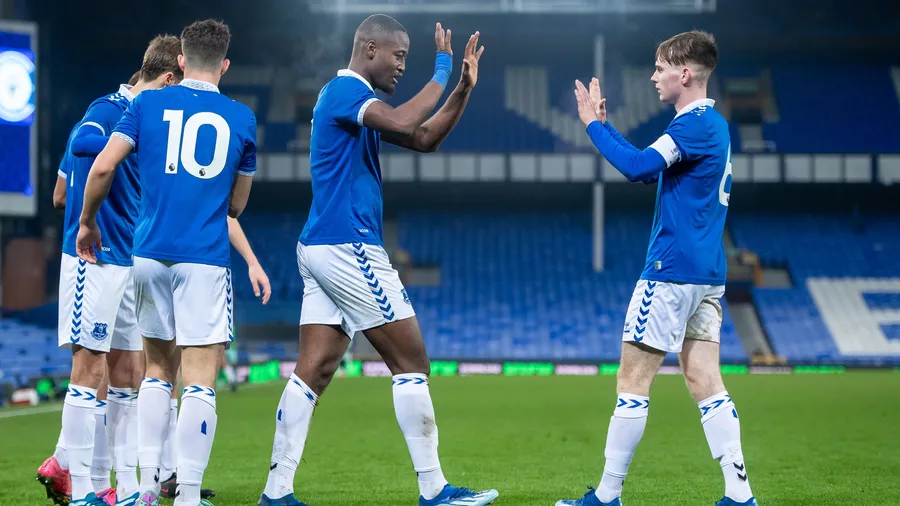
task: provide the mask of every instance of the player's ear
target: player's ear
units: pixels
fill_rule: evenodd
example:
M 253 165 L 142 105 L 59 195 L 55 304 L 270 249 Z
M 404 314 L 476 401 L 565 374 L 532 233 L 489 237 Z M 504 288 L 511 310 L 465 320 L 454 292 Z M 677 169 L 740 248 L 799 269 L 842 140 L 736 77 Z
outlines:
M 374 59 L 376 50 L 376 44 L 374 40 L 370 40 L 366 42 L 365 48 L 366 52 L 366 56 L 370 59 Z
M 230 60 L 226 58 L 226 59 L 223 60 L 221 69 L 220 76 L 225 74 L 229 68 L 230 66 Z
M 179 54 L 177 57 L 178 65 L 181 70 L 184 71 L 185 67 L 185 58 L 183 54 Z

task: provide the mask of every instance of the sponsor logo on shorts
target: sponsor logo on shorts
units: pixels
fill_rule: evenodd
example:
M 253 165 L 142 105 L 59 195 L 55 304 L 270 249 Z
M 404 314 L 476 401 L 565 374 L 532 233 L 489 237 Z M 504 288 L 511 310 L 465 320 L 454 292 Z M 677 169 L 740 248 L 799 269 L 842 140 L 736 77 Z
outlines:
M 410 300 L 406 289 L 405 288 L 401 290 L 402 298 L 403 296 L 403 301 L 409 305 L 411 305 L 411 301 Z
M 93 329 L 91 333 L 91 337 L 98 341 L 104 341 L 108 336 L 108 323 L 95 323 Z

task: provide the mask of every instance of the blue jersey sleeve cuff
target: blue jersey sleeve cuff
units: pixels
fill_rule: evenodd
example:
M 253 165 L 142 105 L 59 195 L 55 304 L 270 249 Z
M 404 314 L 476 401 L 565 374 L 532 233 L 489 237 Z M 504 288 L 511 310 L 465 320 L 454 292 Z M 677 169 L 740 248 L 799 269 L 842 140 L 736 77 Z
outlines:
M 116 138 L 118 138 L 126 142 L 127 142 L 134 148 L 136 147 L 136 143 L 134 139 L 133 139 L 129 136 L 123 133 L 119 132 L 113 132 L 111 136 L 111 137 Z
M 238 175 L 252 177 L 254 176 L 256 171 L 254 170 L 251 171 L 247 170 L 239 170 L 235 173 Z
M 67 180 L 67 175 L 64 171 L 60 170 L 58 170 L 58 177 L 64 179 L 62 180 Z

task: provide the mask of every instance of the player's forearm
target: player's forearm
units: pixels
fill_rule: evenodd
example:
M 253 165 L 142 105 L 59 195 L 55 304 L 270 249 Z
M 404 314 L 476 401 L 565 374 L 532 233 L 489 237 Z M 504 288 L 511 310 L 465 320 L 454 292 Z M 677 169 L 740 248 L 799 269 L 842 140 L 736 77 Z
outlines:
M 587 132 L 593 143 L 605 158 L 621 173 L 631 182 L 650 180 L 666 168 L 666 161 L 657 151 L 651 148 L 642 151 L 629 144 L 625 145 L 620 144 L 599 121 L 593 121 L 587 128 Z
M 637 149 L 620 134 L 613 126 L 610 121 L 608 121 L 602 124 L 610 134 L 620 145 L 630 147 Z
M 78 157 L 93 157 L 98 155 L 105 147 L 110 138 L 99 134 L 83 134 L 79 133 L 72 141 L 71 148 L 72 154 Z
M 472 89 L 465 87 L 461 81 L 437 113 L 432 117 L 423 123 L 417 136 L 416 144 L 420 151 L 429 152 L 436 151 L 459 121 L 467 105 Z
M 259 265 L 257 257 L 256 257 L 242 228 L 237 219 L 227 217 L 228 229 L 230 243 L 234 247 L 249 266 Z
M 84 199 L 82 212 L 80 220 L 82 224 L 92 224 L 95 220 L 100 207 L 108 195 L 114 176 L 116 166 L 101 154 L 94 162 L 88 175 L 84 193 Z
M 401 127 L 404 133 L 412 133 L 428 118 L 429 114 L 433 111 L 444 92 L 444 87 L 436 81 L 430 81 L 418 94 L 408 101 L 400 105 L 394 109 L 395 120 Z

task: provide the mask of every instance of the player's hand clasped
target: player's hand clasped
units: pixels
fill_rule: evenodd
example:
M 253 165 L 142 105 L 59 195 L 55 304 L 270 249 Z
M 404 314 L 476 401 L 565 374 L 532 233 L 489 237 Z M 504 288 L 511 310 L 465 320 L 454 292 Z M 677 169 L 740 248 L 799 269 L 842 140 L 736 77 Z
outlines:
M 599 121 L 605 124 L 607 120 L 606 99 L 601 97 L 599 81 L 597 78 L 592 78 L 589 91 L 580 80 L 575 80 L 575 94 L 578 107 L 578 115 L 585 127 L 594 121 Z
M 76 240 L 76 250 L 78 257 L 92 264 L 96 264 L 97 260 L 96 251 L 102 251 L 101 234 L 99 227 L 96 220 L 87 223 L 82 220 Z

